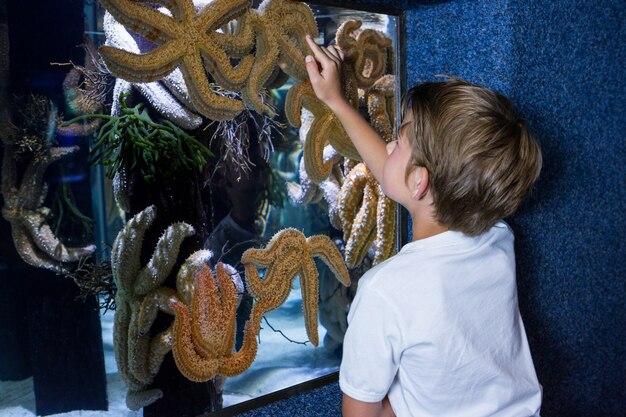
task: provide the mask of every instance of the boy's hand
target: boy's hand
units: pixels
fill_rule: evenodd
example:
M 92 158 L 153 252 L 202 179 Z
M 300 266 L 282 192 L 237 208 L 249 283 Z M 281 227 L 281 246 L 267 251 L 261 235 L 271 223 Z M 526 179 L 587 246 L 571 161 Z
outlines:
M 309 46 L 314 53 L 314 57 L 309 54 L 306 58 L 306 67 L 313 88 L 318 98 L 331 108 L 331 111 L 346 100 L 343 94 L 341 83 L 341 68 L 343 60 L 343 53 L 340 49 L 333 45 L 327 47 L 321 47 L 316 44 L 309 34 L 306 39 Z

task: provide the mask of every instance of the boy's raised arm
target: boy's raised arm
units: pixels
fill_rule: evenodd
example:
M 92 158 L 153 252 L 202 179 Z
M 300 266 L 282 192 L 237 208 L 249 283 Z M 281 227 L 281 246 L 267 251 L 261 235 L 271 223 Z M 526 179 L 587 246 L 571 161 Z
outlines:
M 306 67 L 314 90 L 318 98 L 324 102 L 334 113 L 340 121 L 362 158 L 378 182 L 382 183 L 383 166 L 387 157 L 386 144 L 380 136 L 364 118 L 354 109 L 343 95 L 340 78 L 343 53 L 332 45 L 327 48 L 318 46 L 311 37 L 307 35 L 307 41 L 315 57 L 309 55 L 306 59 Z

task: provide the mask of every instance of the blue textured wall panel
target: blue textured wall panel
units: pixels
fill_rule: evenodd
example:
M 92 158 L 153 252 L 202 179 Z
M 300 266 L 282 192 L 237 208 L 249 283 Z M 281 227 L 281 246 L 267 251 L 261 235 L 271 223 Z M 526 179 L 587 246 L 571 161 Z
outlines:
M 498 0 L 494 1 L 367 1 L 368 5 L 387 5 L 406 10 L 407 70 L 408 85 L 431 79 L 437 74 L 448 73 L 488 86 L 510 96 L 538 138 L 544 153 L 544 168 L 536 188 L 517 214 L 508 220 L 515 230 L 520 304 L 540 380 L 544 387 L 543 416 L 623 416 L 626 405 L 626 142 L 625 90 L 626 46 L 625 1 L 549 1 Z M 250 416 L 283 415 L 334 416 L 339 414 L 341 394 L 336 383 L 246 414 Z

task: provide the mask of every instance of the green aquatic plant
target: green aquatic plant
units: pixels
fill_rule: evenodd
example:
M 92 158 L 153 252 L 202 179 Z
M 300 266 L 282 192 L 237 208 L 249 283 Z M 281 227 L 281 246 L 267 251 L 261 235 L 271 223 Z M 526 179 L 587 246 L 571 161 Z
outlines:
M 90 153 L 89 160 L 90 164 L 100 164 L 106 167 L 106 176 L 112 178 L 124 168 L 131 172 L 138 169 L 145 182 L 152 183 L 159 178 L 166 178 L 178 172 L 196 169 L 201 172 L 207 163 L 207 158 L 214 156 L 210 150 L 195 138 L 168 120 L 153 121 L 142 103 L 130 108 L 126 102 L 127 94 L 121 94 L 119 99 L 121 115 L 115 116 L 100 114 L 92 114 L 80 116 L 64 123 L 65 126 L 80 121 L 97 118 L 106 120 L 98 132 Z

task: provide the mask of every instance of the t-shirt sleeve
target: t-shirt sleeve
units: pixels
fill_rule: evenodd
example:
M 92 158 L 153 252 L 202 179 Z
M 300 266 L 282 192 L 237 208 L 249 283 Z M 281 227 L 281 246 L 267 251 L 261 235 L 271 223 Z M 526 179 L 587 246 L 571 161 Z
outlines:
M 402 335 L 399 329 L 398 319 L 395 315 L 393 307 L 378 291 L 363 286 L 358 292 L 351 306 L 348 318 L 348 328 L 344 339 L 343 354 L 339 377 L 340 389 L 347 395 L 357 400 L 365 402 L 377 402 L 384 399 L 397 373 L 402 349 Z

